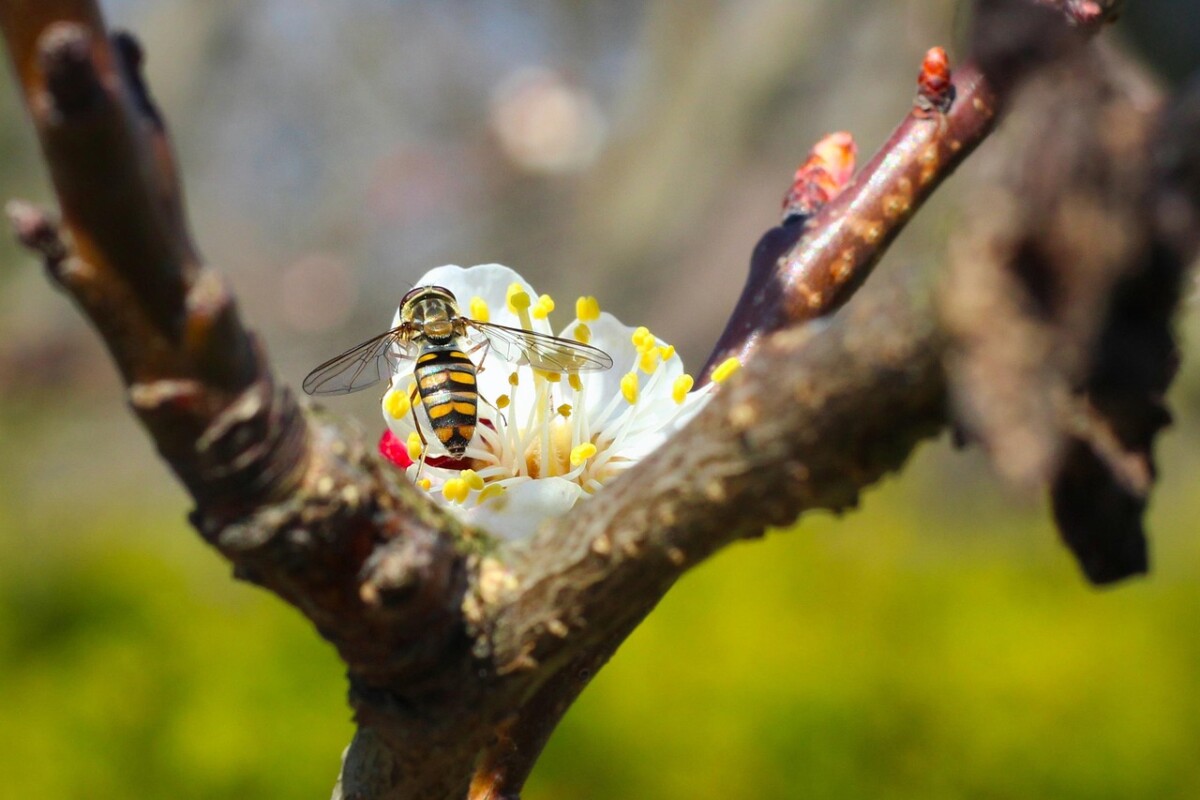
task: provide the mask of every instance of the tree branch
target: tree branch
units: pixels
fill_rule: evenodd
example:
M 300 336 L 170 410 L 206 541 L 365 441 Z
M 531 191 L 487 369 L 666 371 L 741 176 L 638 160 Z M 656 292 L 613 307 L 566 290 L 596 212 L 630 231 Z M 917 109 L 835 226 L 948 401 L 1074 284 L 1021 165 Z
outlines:
M 762 238 L 752 258 L 747 284 L 704 370 L 705 376 L 729 356 L 745 360 L 766 334 L 830 313 L 841 307 L 864 282 L 887 248 L 931 193 L 992 130 L 999 98 L 975 66 L 955 70 L 952 86 L 955 99 L 947 112 L 927 113 L 922 104 L 914 103 L 914 108 L 847 188 L 808 219 L 787 221 Z
M 234 563 L 237 576 L 262 584 L 300 608 L 340 650 L 354 678 L 369 687 L 421 674 L 444 659 L 444 651 L 464 649 L 459 606 L 466 587 L 466 553 L 483 541 L 464 532 L 407 485 L 399 487 L 362 446 L 347 443 L 338 431 L 300 411 L 290 390 L 277 384 L 254 337 L 242 324 L 223 278 L 200 263 L 184 226 L 181 196 L 167 135 L 139 73 L 140 51 L 129 36 L 110 38 L 93 1 L 0 3 L 0 22 L 64 212 L 62 235 L 48 215 L 24 203 L 9 206 L 19 237 L 42 254 L 52 277 L 69 293 L 100 332 L 129 387 L 129 400 L 162 453 L 198 503 L 192 519 L 202 534 Z
M 501 557 L 510 569 L 501 581 L 510 591 L 495 600 L 487 628 L 494 660 L 516 671 L 556 676 L 533 696 L 554 722 L 591 676 L 570 679 L 568 664 L 582 652 L 602 664 L 683 572 L 730 541 L 760 535 L 767 526 L 788 524 L 802 511 L 821 507 L 839 511 L 855 504 L 859 490 L 900 465 L 919 441 L 947 423 L 942 362 L 945 339 L 931 318 L 928 287 L 903 285 L 903 277 L 860 297 L 823 328 L 796 328 L 797 324 L 840 308 L 861 283 L 920 203 L 992 129 L 996 113 L 1034 68 L 1077 53 L 1082 39 L 1041 9 L 1015 9 L 1025 38 L 990 41 L 1005 12 L 992 8 L 980 22 L 984 66 L 959 71 L 948 89 L 942 82 L 940 53 L 929 54 L 914 110 L 850 186 L 810 216 L 792 217 L 763 237 L 754 253 L 745 290 L 707 366 L 709 372 L 731 354 L 748 359 L 740 381 L 728 386 L 690 426 L 568 521 L 552 527 Z M 501 793 L 519 789 L 536 755 L 526 752 L 523 760 L 510 754 L 490 782 Z M 547 720 L 530 713 L 505 725 L 504 743 L 520 737 L 523 724 L 535 732 L 547 728 Z M 1038 56 L 1014 60 L 1013 53 L 1033 50 Z M 1169 317 L 1169 305 L 1156 312 Z

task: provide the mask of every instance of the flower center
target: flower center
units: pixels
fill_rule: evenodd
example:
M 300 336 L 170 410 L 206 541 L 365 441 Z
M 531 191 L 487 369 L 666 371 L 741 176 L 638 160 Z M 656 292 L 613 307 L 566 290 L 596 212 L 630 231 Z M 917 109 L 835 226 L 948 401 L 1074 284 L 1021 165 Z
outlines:
M 568 424 L 561 420 L 554 420 L 548 424 L 547 435 L 535 437 L 524 452 L 525 472 L 531 478 L 567 475 L 572 469 L 572 453 L 574 449 L 573 432 Z M 544 456 L 543 447 L 548 447 L 548 458 Z M 544 463 L 547 468 L 543 471 Z

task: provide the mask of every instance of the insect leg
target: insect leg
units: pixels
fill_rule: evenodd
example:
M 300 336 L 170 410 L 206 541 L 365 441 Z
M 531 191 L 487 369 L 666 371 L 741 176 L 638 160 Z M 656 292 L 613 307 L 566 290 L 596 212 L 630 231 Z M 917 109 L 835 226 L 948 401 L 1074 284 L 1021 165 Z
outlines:
M 422 446 L 420 457 L 418 464 L 418 470 L 414 479 L 414 484 L 419 480 L 425 464 L 428 447 L 427 441 L 422 429 L 416 410 L 416 405 L 420 400 L 417 386 L 414 384 L 410 392 L 410 409 L 413 417 L 414 425 L 420 439 Z
M 489 339 L 485 338 L 465 353 L 469 357 L 481 349 L 485 350 L 477 363 L 476 371 L 481 372 L 485 370 L 484 363 L 487 356 L 490 352 L 491 343 Z

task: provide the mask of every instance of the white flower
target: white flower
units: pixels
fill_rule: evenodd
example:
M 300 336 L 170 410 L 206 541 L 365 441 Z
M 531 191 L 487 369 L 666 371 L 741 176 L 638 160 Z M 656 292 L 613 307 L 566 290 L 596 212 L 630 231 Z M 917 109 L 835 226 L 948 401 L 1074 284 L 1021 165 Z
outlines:
M 555 333 L 548 319 L 556 304 L 548 295 L 539 295 L 514 271 L 497 263 L 466 268 L 451 265 L 435 268 L 420 279 L 418 286 L 436 285 L 450 290 L 457 298 L 461 313 L 471 319 L 548 334 L 600 348 L 613 358 L 612 370 L 564 375 L 540 372 L 503 361 L 488 347 L 473 356 L 478 367 L 479 423 L 463 458 L 453 460 L 436 439 L 424 408 L 417 402 L 416 414 L 429 446 L 424 466 L 420 466 L 421 446 L 409 400 L 415 382 L 411 360 L 402 363 L 382 401 L 383 415 L 392 438 L 386 432 L 380 449 L 406 467 L 407 476 L 468 522 L 505 538 L 529 536 L 544 519 L 561 515 L 656 449 L 704 405 L 716 384 L 737 367 L 736 360 L 721 366 L 714 382 L 692 393 L 693 381 L 672 348 L 642 328 L 632 329 L 601 310 L 594 297 L 579 298 L 574 320 Z

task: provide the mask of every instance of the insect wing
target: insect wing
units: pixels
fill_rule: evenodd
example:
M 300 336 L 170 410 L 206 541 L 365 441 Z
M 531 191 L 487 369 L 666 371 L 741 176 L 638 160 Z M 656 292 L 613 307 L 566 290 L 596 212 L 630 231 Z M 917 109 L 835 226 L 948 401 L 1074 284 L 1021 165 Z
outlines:
M 390 376 L 393 366 L 403 360 L 415 357 L 415 346 L 404 327 L 397 327 L 364 342 L 315 368 L 304 380 L 302 386 L 306 393 L 316 395 L 352 393 L 369 387 Z
M 554 372 L 569 373 L 607 370 L 613 366 L 612 358 L 603 351 L 591 346 L 540 333 L 470 320 L 466 323 L 487 339 L 492 352 L 502 359 L 517 365 L 528 365 L 536 369 Z

